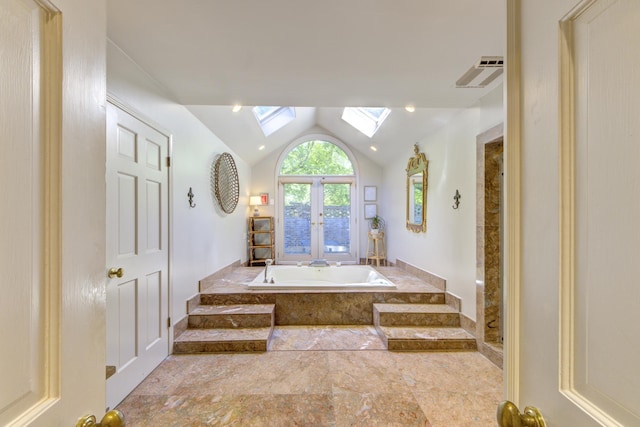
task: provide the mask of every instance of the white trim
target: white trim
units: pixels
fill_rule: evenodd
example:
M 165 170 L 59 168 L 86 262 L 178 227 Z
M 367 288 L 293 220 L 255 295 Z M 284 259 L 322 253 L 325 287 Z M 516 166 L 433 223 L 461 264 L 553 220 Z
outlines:
M 573 323 L 574 313 L 573 301 L 574 287 L 574 253 L 575 187 L 573 181 L 575 174 L 575 136 L 574 129 L 575 117 L 574 68 L 571 58 L 572 31 L 573 23 L 570 15 L 560 20 L 559 43 L 559 87 L 560 103 L 559 132 L 560 136 L 559 151 L 559 236 L 560 244 L 559 257 L 559 318 L 560 322 L 559 339 L 559 385 L 561 393 L 571 389 L 573 384 L 573 370 L 571 366 L 574 348 L 574 327 Z
M 133 116 L 140 121 L 167 137 L 171 139 L 171 132 L 144 114 L 140 111 L 130 106 L 111 93 L 107 93 L 107 101 L 125 112 Z
M 521 0 L 507 0 L 507 35 L 506 63 L 505 135 L 504 146 L 506 169 L 505 183 L 506 187 L 505 203 L 506 209 L 506 225 L 505 276 L 506 290 L 504 373 L 504 381 L 505 397 L 518 405 L 520 397 L 520 354 L 521 258 L 521 109 L 521 60 L 520 56 L 521 8 Z
M 62 227 L 63 177 L 63 111 L 62 107 L 63 91 L 62 85 L 63 73 L 62 13 L 49 2 L 42 2 L 40 5 L 48 16 L 41 29 L 45 35 L 42 39 L 45 46 L 43 50 L 41 83 L 46 91 L 42 99 L 41 125 L 44 131 L 41 130 L 45 179 L 42 185 L 44 222 L 42 232 L 43 237 L 42 248 L 42 274 L 41 279 L 44 286 L 43 304 L 46 308 L 43 312 L 43 328 L 45 332 L 42 338 L 42 343 L 45 347 L 43 376 L 45 380 L 42 399 L 15 422 L 30 423 L 60 401 L 62 389 L 62 349 L 61 344 L 63 336 L 62 311 L 63 280 L 62 255 L 63 232 Z

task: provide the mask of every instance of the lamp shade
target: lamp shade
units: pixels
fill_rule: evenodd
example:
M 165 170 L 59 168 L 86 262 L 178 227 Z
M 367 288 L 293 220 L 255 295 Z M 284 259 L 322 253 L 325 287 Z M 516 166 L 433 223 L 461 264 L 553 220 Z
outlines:
M 262 205 L 262 201 L 260 196 L 250 196 L 249 205 L 254 206 L 260 206 Z

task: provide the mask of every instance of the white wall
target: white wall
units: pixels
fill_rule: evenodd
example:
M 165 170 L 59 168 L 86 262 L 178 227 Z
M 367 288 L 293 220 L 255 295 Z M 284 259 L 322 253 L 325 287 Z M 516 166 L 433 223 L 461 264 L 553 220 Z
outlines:
M 246 229 L 248 187 L 251 175 L 249 166 L 184 107 L 176 102 L 152 79 L 112 42 L 107 43 L 107 89 L 109 94 L 168 131 L 172 138 L 172 152 L 170 201 L 172 234 L 171 249 L 172 308 L 171 313 L 174 320 L 180 320 L 186 313 L 185 300 L 197 293 L 199 280 L 227 265 L 239 260 L 246 261 L 246 243 L 243 237 Z M 224 152 L 231 153 L 238 169 L 240 186 L 240 198 L 237 209 L 230 215 L 220 214 L 216 208 L 210 190 L 210 174 L 211 164 L 215 157 Z M 189 187 L 193 188 L 195 208 L 190 208 L 187 199 Z
M 475 290 L 476 268 L 476 136 L 503 121 L 502 99 L 503 85 L 499 85 L 473 107 L 463 110 L 440 130 L 424 137 L 418 143 L 420 151 L 424 152 L 429 163 L 427 199 L 427 233 L 414 233 L 406 229 L 406 170 L 408 159 L 414 155 L 412 141 L 407 141 L 402 155 L 384 167 L 381 212 L 387 223 L 387 242 L 388 256 L 391 261 L 401 260 L 447 279 L 447 290 L 462 298 L 462 312 L 472 319 L 476 318 Z M 456 189 L 461 193 L 460 206 L 456 211 L 452 207 Z
M 356 167 L 359 173 L 359 179 L 357 193 L 358 207 L 362 209 L 363 203 L 363 187 L 371 185 L 378 187 L 379 194 L 382 183 L 382 167 L 357 151 L 350 145 L 348 141 L 344 141 L 334 136 L 326 130 L 320 127 L 313 127 L 291 141 L 294 141 L 306 135 L 313 135 L 324 134 L 340 141 L 344 143 L 348 146 L 355 158 Z M 276 200 L 276 191 L 277 187 L 276 178 L 276 171 L 277 163 L 282 153 L 289 148 L 286 144 L 281 150 L 277 150 L 261 161 L 252 168 L 252 179 L 250 189 L 252 196 L 262 192 L 268 192 L 272 200 Z M 368 225 L 364 219 L 364 213 L 361 209 L 358 214 L 359 248 L 359 257 L 363 258 L 366 249 Z M 261 214 L 268 215 L 276 215 L 275 206 L 260 207 Z M 378 209 L 380 209 L 380 203 L 378 203 Z

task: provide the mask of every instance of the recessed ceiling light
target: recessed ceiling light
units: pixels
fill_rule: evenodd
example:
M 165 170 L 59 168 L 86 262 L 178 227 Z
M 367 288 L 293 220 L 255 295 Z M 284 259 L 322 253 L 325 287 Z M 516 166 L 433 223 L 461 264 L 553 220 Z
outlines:
M 265 145 L 262 145 L 257 149 L 262 150 L 265 148 Z
M 236 113 L 240 111 L 242 109 L 242 105 L 236 104 L 237 105 L 233 105 L 232 110 L 232 112 Z
M 407 112 L 411 112 L 411 113 L 415 112 L 415 106 L 410 104 L 406 106 L 405 109 Z
M 377 148 L 374 146 L 370 146 L 370 149 L 373 151 L 377 151 Z

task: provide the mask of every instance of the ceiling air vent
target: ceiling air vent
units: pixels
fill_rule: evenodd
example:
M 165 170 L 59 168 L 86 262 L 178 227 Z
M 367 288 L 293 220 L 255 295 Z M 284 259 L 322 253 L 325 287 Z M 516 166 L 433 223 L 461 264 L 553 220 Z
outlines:
M 456 88 L 482 88 L 488 85 L 502 74 L 504 65 L 502 56 L 483 56 L 466 72 L 456 81 Z

